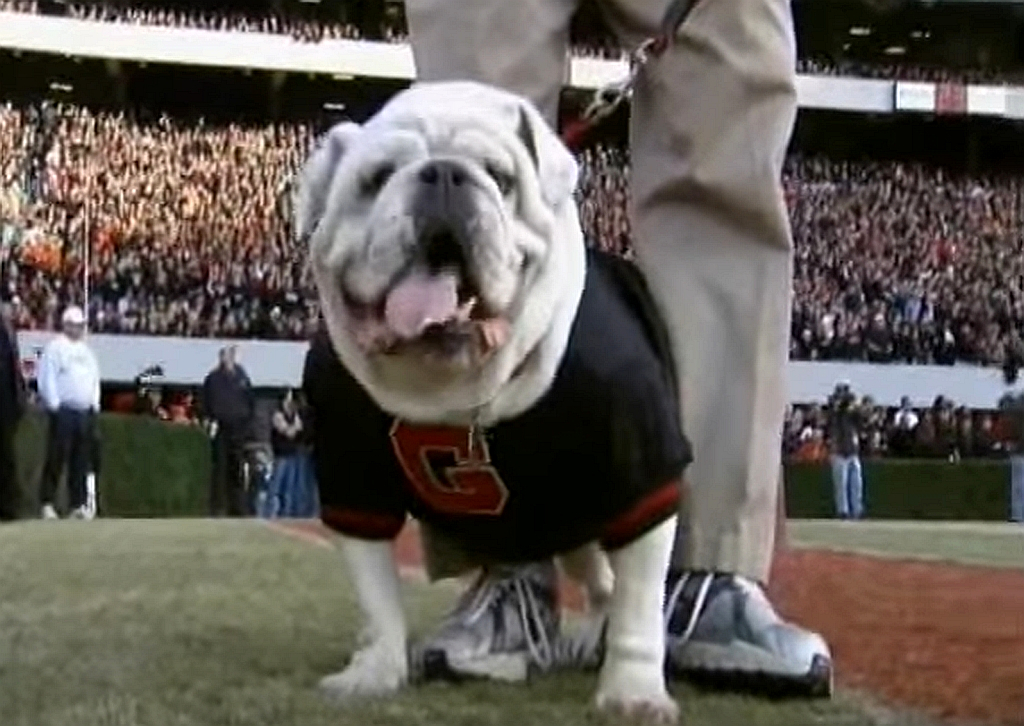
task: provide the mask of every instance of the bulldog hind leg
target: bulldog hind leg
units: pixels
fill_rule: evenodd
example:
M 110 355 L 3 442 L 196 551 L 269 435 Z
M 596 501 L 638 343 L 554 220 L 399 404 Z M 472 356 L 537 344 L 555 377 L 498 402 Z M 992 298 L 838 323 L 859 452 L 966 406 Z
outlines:
M 607 554 L 602 550 L 596 541 L 560 556 L 558 560 L 563 572 L 570 578 L 585 587 L 591 614 L 605 614 L 612 595 L 614 577 Z
M 596 703 L 598 710 L 609 715 L 654 723 L 671 724 L 678 720 L 678 706 L 667 691 L 664 669 L 665 648 L 664 605 L 665 581 L 675 537 L 677 519 L 673 517 L 626 546 L 610 553 L 609 558 L 614 578 L 614 583 L 608 608 L 608 625 L 604 661 L 600 672 Z

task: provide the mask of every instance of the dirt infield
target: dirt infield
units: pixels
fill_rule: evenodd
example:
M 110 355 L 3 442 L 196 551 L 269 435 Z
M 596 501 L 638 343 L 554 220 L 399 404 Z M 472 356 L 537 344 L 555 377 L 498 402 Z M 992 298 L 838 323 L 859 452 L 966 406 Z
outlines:
M 867 690 L 890 702 L 905 705 L 943 717 L 1019 726 L 1024 725 L 1024 572 L 898 560 L 884 560 L 860 555 L 790 551 L 777 556 L 770 590 L 782 612 L 824 633 L 834 650 L 840 684 Z
M 869 692 L 892 705 L 904 706 L 954 721 L 1024 726 L 1024 572 L 813 551 L 784 551 L 777 554 L 770 591 L 783 614 L 823 633 L 834 649 L 840 686 Z M 402 533 L 396 548 L 404 568 L 417 568 L 423 563 L 415 526 Z M 319 524 L 290 522 L 286 527 L 308 539 L 324 533 Z M 581 601 L 577 591 L 565 590 L 566 606 L 578 607 Z

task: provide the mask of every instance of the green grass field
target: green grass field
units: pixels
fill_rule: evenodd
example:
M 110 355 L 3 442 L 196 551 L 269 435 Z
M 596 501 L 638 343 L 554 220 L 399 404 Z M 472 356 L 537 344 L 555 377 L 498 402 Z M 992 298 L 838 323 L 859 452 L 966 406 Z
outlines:
M 798 548 L 808 548 L 861 553 L 881 557 L 891 557 L 950 562 L 968 565 L 1024 569 L 1024 526 L 1010 523 L 936 522 L 932 521 L 910 522 L 888 521 L 845 522 L 832 520 L 791 521 L 788 525 L 791 545 Z
M 284 536 L 256 522 L 191 520 L 24 523 L 0 527 L 0 725 L 5 726 L 191 726 L 229 724 L 289 726 L 458 725 L 572 726 L 593 722 L 589 707 L 595 676 L 562 674 L 536 679 L 531 685 L 433 685 L 410 690 L 395 698 L 338 706 L 325 702 L 314 687 L 319 677 L 342 666 L 352 650 L 358 625 L 356 608 L 337 552 Z M 924 719 L 878 707 L 857 694 L 842 693 L 832 702 L 765 702 L 754 698 L 704 693 L 682 685 L 675 690 L 683 705 L 683 723 L 694 726 L 927 725 Z M 887 548 L 895 542 L 909 546 L 908 554 L 934 553 L 923 533 L 857 532 L 817 523 L 795 525 L 792 537 L 800 547 L 830 539 L 832 547 Z M 407 607 L 415 633 L 427 628 L 455 597 L 453 586 L 406 585 Z M 956 558 L 974 561 L 987 546 L 1024 543 L 1014 535 L 960 534 L 955 539 L 981 537 L 986 544 L 961 548 Z

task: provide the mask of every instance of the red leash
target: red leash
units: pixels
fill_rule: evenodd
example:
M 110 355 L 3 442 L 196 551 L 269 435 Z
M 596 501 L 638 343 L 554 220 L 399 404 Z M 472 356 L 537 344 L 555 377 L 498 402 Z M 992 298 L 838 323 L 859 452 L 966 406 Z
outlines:
M 625 78 L 598 89 L 587 107 L 579 117 L 568 122 L 562 131 L 561 138 L 568 148 L 575 151 L 580 149 L 587 135 L 598 125 L 615 111 L 624 102 L 630 98 L 637 79 L 645 66 L 652 60 L 662 55 L 672 42 L 679 28 L 700 0 L 672 0 L 667 9 L 658 33 L 642 42 L 628 57 L 629 71 Z

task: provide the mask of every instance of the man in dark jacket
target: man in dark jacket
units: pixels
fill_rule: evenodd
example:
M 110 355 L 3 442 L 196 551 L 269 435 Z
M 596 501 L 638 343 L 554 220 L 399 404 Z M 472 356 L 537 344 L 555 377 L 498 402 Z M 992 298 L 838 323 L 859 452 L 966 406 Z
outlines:
M 0 521 L 8 521 L 17 518 L 19 506 L 19 488 L 16 478 L 16 470 L 14 454 L 14 437 L 18 423 L 25 410 L 25 386 L 21 371 L 16 334 L 9 322 L 5 307 L 0 312 Z
M 203 409 L 212 437 L 213 468 L 210 495 L 210 515 L 215 516 L 244 516 L 248 511 L 242 468 L 245 445 L 251 435 L 255 406 L 255 399 L 250 380 L 246 372 L 236 361 L 236 350 L 233 345 L 220 350 L 219 365 L 208 374 L 203 385 Z

